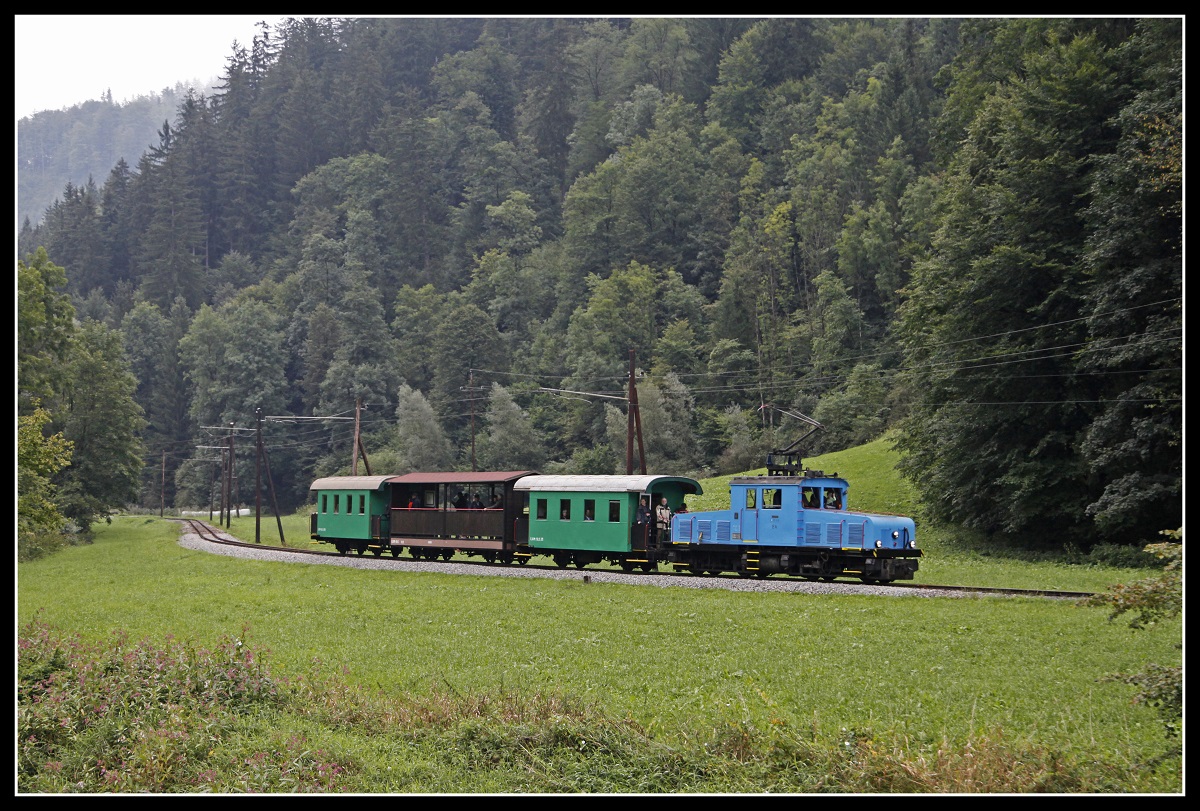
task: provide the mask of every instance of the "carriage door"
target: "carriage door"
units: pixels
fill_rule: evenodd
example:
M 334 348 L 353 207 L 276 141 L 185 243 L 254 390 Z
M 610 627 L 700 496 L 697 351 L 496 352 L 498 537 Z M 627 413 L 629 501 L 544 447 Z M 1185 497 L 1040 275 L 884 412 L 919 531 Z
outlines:
M 753 541 L 758 539 L 758 503 L 757 499 L 758 493 L 757 489 L 753 487 L 747 487 L 744 492 L 744 501 L 742 505 L 741 524 L 741 531 L 740 536 L 742 541 Z

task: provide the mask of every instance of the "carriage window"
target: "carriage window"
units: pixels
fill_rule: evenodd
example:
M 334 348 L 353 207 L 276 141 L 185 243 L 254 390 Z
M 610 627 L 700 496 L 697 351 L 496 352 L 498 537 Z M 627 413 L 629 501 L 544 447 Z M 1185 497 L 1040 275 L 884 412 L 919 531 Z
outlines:
M 571 503 L 569 499 L 560 499 L 560 516 L 562 520 L 570 520 L 571 514 Z
M 339 511 L 340 494 L 335 494 L 333 504 L 333 513 L 338 515 Z
M 763 505 L 764 509 L 781 509 L 781 490 L 774 488 L 763 489 Z
M 750 509 L 752 510 L 756 508 L 756 497 L 757 491 L 754 489 L 747 489 L 746 492 L 745 505 L 746 509 Z
M 536 503 L 537 507 L 536 516 L 537 520 L 546 520 L 547 516 L 547 499 L 538 499 Z
M 586 499 L 584 502 L 584 521 L 594 521 L 595 517 L 595 499 Z
M 322 494 L 321 499 L 321 507 L 320 512 L 324 513 L 328 512 L 328 494 Z
M 621 508 L 621 502 L 618 500 L 613 500 L 609 501 L 608 519 L 610 523 L 620 523 Z
M 358 512 L 360 515 L 365 514 L 365 495 L 359 495 L 359 507 Z

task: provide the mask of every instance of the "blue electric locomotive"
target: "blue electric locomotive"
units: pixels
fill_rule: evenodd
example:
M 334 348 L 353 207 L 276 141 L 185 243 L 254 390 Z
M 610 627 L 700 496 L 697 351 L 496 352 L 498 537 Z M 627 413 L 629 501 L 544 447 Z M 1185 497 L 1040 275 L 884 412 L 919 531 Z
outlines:
M 803 577 L 812 580 L 832 580 L 838 577 L 856 577 L 869 584 L 914 579 L 922 552 L 916 547 L 915 524 L 909 517 L 850 511 L 848 502 L 849 482 L 835 474 L 805 468 L 796 448 L 823 425 L 812 418 L 796 411 L 763 405 L 808 425 L 810 430 L 790 445 L 767 454 L 767 475 L 735 477 L 730 482 L 730 509 L 678 514 L 672 519 L 669 544 L 664 560 L 698 575 L 735 572 L 742 576 L 765 577 L 776 573 Z
M 800 474 L 735 477 L 730 482 L 730 509 L 676 514 L 672 519 L 669 545 L 664 558 L 675 567 L 700 575 L 727 572 L 762 577 L 777 573 L 830 581 L 838 577 L 856 577 L 869 584 L 913 579 L 922 553 L 916 546 L 914 521 L 908 517 L 850 511 L 848 503 L 849 484 L 846 479 L 807 469 Z

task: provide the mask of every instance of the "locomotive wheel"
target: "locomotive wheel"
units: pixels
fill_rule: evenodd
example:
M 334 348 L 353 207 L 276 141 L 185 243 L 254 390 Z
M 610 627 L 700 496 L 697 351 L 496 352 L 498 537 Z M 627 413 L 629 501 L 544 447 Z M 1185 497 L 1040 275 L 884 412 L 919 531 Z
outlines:
M 655 564 L 649 562 L 641 564 L 641 568 L 643 572 L 648 573 L 652 572 L 656 569 Z

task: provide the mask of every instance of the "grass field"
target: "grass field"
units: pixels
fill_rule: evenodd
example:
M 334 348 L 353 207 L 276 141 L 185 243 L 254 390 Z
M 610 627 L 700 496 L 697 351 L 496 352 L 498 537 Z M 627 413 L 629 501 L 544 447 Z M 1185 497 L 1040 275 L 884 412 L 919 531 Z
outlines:
M 1147 663 L 1180 664 L 1181 620 L 1140 632 L 1107 620 L 1106 610 L 1065 601 L 1001 598 L 946 599 L 759 593 L 365 570 L 228 558 L 180 548 L 178 523 L 126 515 L 98 528 L 95 542 L 19 566 L 16 615 L 23 649 L 20 674 L 70 673 L 21 727 L 18 786 L 22 792 L 123 791 L 192 792 L 585 793 L 1179 793 L 1183 781 L 1179 757 L 1155 761 L 1170 747 L 1154 709 L 1131 702 L 1134 688 L 1106 676 L 1139 670 Z M 1089 590 L 1148 575 L 1146 571 L 991 557 L 957 547 L 948 534 L 926 549 L 920 580 Z M 851 458 L 819 465 L 851 478 L 855 506 L 898 513 L 913 502 L 854 470 Z M 296 515 L 284 527 L 292 545 L 307 543 L 306 522 Z M 70 664 L 78 646 L 97 646 L 83 660 L 107 665 Z M 253 519 L 235 519 L 237 534 L 253 539 Z M 703 506 L 720 495 L 720 482 L 706 482 Z M 262 526 L 264 542 L 276 541 L 274 519 Z M 212 685 L 238 684 L 214 698 Z

